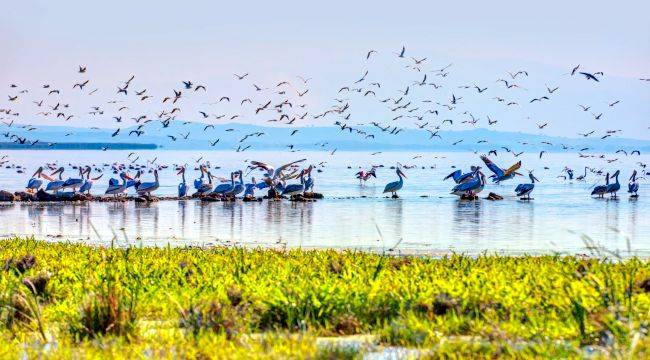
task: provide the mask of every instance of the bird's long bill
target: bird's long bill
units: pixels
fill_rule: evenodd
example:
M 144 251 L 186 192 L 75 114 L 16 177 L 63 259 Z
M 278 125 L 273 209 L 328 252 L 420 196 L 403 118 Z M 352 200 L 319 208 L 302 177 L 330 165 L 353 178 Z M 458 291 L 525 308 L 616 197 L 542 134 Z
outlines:
M 133 178 L 129 175 L 127 174 L 129 173 L 125 173 L 124 175 L 124 179 L 125 178 L 128 180 L 133 180 Z
M 42 175 L 42 171 L 43 171 L 42 167 L 38 169 L 32 176 L 32 178 L 36 177 L 37 175 L 40 176 Z
M 524 175 L 518 172 L 515 172 L 516 175 L 522 176 Z
M 62 172 L 63 170 L 63 168 L 60 168 L 58 169 L 51 174 L 49 175 L 52 176 L 53 176 Z
M 399 172 L 404 178 L 408 178 L 400 169 Z
M 101 175 L 97 177 L 92 179 L 94 181 L 96 181 L 102 178 L 104 174 L 102 173 Z
M 181 168 L 177 173 L 177 175 L 179 175 L 185 171 L 185 168 Z
M 51 177 L 45 174 L 41 174 L 39 175 L 49 181 L 54 181 L 54 178 Z

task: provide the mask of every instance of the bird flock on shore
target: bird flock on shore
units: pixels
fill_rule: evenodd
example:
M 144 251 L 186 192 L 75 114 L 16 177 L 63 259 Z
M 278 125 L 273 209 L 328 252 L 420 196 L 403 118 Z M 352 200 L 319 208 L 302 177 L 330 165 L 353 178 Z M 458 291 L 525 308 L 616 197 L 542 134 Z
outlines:
M 238 143 L 231 151 L 241 152 L 255 150 L 255 139 L 269 135 L 262 131 L 243 133 L 234 125 L 220 134 L 215 125 L 238 121 L 263 121 L 286 130 L 286 135 L 276 140 L 290 152 L 300 152 L 301 129 L 317 121 L 338 126 L 341 136 L 353 136 L 358 140 L 372 142 L 379 136 L 403 136 L 406 129 L 415 129 L 433 143 L 441 139 L 444 131 L 477 127 L 499 129 L 499 114 L 487 114 L 468 105 L 470 98 L 483 98 L 501 106 L 503 114 L 515 108 L 530 109 L 552 103 L 562 92 L 560 86 L 547 82 L 541 87 L 529 82 L 530 72 L 525 69 L 517 69 L 498 75 L 490 83 L 458 83 L 454 81 L 455 67 L 453 63 L 438 65 L 403 46 L 395 51 L 368 50 L 363 55 L 364 69 L 359 70 L 359 76 L 333 89 L 331 103 L 323 104 L 310 98 L 312 77 L 298 76 L 265 84 L 251 72 L 233 72 L 232 81 L 246 84 L 249 94 L 240 98 L 225 93 L 224 88 L 188 79 L 180 79 L 176 86 L 160 95 L 151 90 L 133 74 L 116 81 L 113 90 L 94 87 L 91 66 L 81 65 L 75 67 L 69 84 L 42 83 L 38 88 L 25 88 L 18 81 L 9 83 L 7 98 L 0 103 L 0 143 L 14 143 L 26 148 L 54 147 L 58 144 L 39 139 L 40 125 L 29 124 L 32 118 L 47 119 L 49 125 L 60 125 L 76 120 L 113 128 L 111 139 L 124 142 L 150 134 L 163 135 L 172 142 L 197 143 L 193 132 L 173 130 L 194 122 L 203 123 L 203 134 L 210 134 L 209 146 L 215 148 L 225 133 L 238 133 Z M 51 182 L 45 187 L 56 192 L 65 189 L 85 191 L 103 175 L 92 177 L 91 172 L 103 173 L 107 165 L 120 179 L 110 179 L 106 194 L 120 194 L 132 186 L 139 195 L 149 195 L 159 187 L 157 172 L 169 167 L 149 160 L 142 166 L 138 152 L 133 152 L 125 159 L 99 167 L 86 165 L 69 167 L 80 174 L 69 184 L 62 177 L 64 168 L 54 163 L 42 165 L 54 171 L 46 175 L 42 168 L 35 172 L 31 189 L 40 189 L 43 178 Z M 619 171 L 608 172 L 605 168 L 616 164 L 621 156 L 641 156 L 639 149 L 619 149 L 611 154 L 594 154 L 587 148 L 577 148 L 545 141 L 538 145 L 512 139 L 511 146 L 494 147 L 480 157 L 486 167 L 492 171 L 492 179 L 498 183 L 520 175 L 521 160 L 504 171 L 489 159 L 506 153 L 517 159 L 531 146 L 542 147 L 537 156 L 541 159 L 549 152 L 562 151 L 575 152 L 578 157 L 602 160 L 602 168 L 588 167 L 575 179 L 581 181 L 589 175 L 605 177 L 607 192 L 600 186 L 593 187 L 593 195 L 616 194 Z M 198 193 L 215 193 L 222 184 L 226 195 L 245 193 L 266 187 L 290 195 L 298 194 L 286 190 L 288 180 L 300 180 L 302 194 L 308 189 L 312 169 L 325 167 L 324 163 L 302 168 L 296 162 L 275 169 L 261 162 L 250 161 L 246 169 L 272 169 L 259 181 L 244 182 L 244 171 L 235 171 L 224 178 L 214 178 L 207 160 L 199 159 L 194 167 L 200 174 L 200 181 L 193 184 Z M 613 98 L 605 104 L 576 103 L 575 111 L 566 118 L 587 114 L 596 122 L 609 122 L 611 128 L 602 133 L 590 128 L 576 132 L 581 138 L 597 138 L 604 142 L 623 133 L 614 126 L 618 120 L 612 112 L 624 99 Z M 472 166 L 468 174 L 457 170 L 448 176 L 457 184 L 451 192 L 458 195 L 474 195 L 485 187 L 485 177 L 480 166 Z M 411 80 L 396 88 L 385 85 L 381 74 L 371 72 L 368 65 L 380 56 L 385 57 Z M 603 71 L 573 64 L 561 75 L 586 87 L 602 86 L 607 77 Z M 638 180 L 648 175 L 645 163 L 638 161 L 630 179 L 631 188 L 638 190 Z M 370 120 L 356 109 L 360 103 L 378 108 L 386 116 Z M 386 192 L 394 195 L 403 186 L 405 174 L 400 165 L 395 169 L 399 180 L 386 186 Z M 530 183 L 517 186 L 517 196 L 529 198 L 537 178 L 530 170 Z M 540 132 L 565 119 L 538 121 L 526 118 Z M 0 154 L 0 167 L 25 171 L 7 155 Z M 325 141 L 313 145 L 335 157 L 338 148 Z M 84 108 L 67 99 L 72 95 L 94 103 L 90 108 Z M 356 174 L 361 183 L 377 175 L 373 168 Z M 186 163 L 171 165 L 183 178 L 181 184 L 185 184 Z M 558 177 L 573 180 L 573 170 L 566 168 Z M 155 180 L 143 183 L 139 178 L 147 170 Z M 476 145 L 489 146 L 490 138 L 477 140 Z M 179 196 L 186 196 L 188 187 L 179 185 Z M 470 140 L 460 138 L 453 140 L 452 147 Z M 639 82 L 650 82 L 650 78 L 639 76 Z M 221 183 L 207 191 L 213 180 Z M 137 168 L 134 175 L 127 173 L 129 168 Z M 81 141 L 70 132 L 70 139 Z M 102 150 L 112 150 L 108 143 Z M 94 125 L 90 130 L 101 130 Z

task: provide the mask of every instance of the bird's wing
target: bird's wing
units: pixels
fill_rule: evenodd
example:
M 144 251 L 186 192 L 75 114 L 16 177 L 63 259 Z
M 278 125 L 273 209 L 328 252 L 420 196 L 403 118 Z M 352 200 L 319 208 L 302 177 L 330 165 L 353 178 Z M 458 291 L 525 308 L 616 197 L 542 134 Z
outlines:
M 504 171 L 495 164 L 485 156 L 481 156 L 481 158 L 486 165 L 497 177 L 501 177 L 504 175 Z
M 302 159 L 295 161 L 282 165 L 275 170 L 274 178 L 275 177 L 277 177 L 280 172 L 292 165 L 297 163 L 305 161 L 307 159 Z
M 518 162 L 514 164 L 509 168 L 505 171 L 504 175 L 509 175 L 511 174 L 520 168 L 522 163 L 520 162 L 522 161 L 518 161 Z

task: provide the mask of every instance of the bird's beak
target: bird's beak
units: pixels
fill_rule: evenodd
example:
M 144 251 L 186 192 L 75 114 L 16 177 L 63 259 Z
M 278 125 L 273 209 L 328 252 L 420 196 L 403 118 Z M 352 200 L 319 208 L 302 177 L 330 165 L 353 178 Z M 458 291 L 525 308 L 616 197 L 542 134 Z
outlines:
M 49 175 L 52 176 L 53 176 L 63 171 L 63 170 L 64 169 L 60 168 L 58 169 L 51 174 Z
M 41 174 L 43 173 L 40 174 L 38 175 L 48 180 L 49 181 L 53 181 L 55 180 L 51 177 L 45 174 Z
M 127 174 L 125 172 L 124 177 L 128 180 L 133 180 L 133 178 Z
M 182 169 L 178 171 L 177 174 L 178 175 L 179 175 L 185 171 L 185 169 L 184 168 L 180 168 Z
M 523 174 L 516 172 L 515 173 L 516 175 L 523 176 Z

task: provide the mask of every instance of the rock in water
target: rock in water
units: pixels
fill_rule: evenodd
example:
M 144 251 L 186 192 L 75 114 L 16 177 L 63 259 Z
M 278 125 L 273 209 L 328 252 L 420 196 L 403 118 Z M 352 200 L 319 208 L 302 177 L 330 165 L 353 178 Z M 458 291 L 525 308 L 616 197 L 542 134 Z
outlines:
M 16 196 L 10 192 L 4 190 L 0 190 L 0 201 L 7 202 L 12 202 L 16 200 Z
M 48 193 L 41 189 L 36 193 L 36 199 L 39 201 L 56 201 L 57 199 L 58 198 L 54 195 Z

